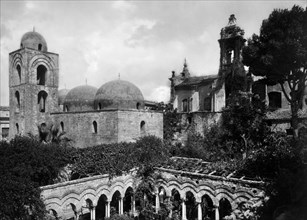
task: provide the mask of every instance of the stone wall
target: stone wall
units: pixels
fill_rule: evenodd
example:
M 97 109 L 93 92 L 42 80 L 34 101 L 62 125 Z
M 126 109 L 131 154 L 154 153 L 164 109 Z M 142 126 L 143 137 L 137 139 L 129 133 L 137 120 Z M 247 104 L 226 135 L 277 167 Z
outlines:
M 159 112 L 149 111 L 142 111 L 132 110 L 128 111 L 120 110 L 118 113 L 118 142 L 129 142 L 135 140 L 143 135 L 154 135 L 162 139 L 163 137 L 163 113 Z M 141 126 L 142 121 L 145 123 L 142 129 Z
M 143 120 L 145 123 L 145 134 L 149 135 L 154 135 L 160 138 L 163 138 L 163 114 L 158 112 L 153 112 L 141 110 L 101 110 L 99 111 L 77 112 L 68 112 L 54 113 L 52 114 L 53 124 L 62 130 L 64 129 L 66 136 L 72 140 L 75 147 L 82 148 L 96 145 L 128 141 L 129 142 L 134 141 L 142 135 L 140 125 Z M 97 130 L 95 133 L 94 124 L 94 120 L 97 124 Z

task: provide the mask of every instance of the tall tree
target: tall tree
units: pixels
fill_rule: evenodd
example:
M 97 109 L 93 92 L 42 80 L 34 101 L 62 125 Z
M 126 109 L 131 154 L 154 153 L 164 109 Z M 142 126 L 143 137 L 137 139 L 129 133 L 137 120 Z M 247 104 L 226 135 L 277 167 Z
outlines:
M 291 120 L 291 125 L 294 131 L 294 137 L 298 138 L 298 111 L 301 105 L 306 84 L 307 66 L 307 7 L 305 10 L 298 6 L 293 6 L 291 10 L 285 9 L 275 9 L 270 15 L 268 19 L 264 20 L 261 27 L 259 36 L 255 34 L 248 41 L 248 45 L 243 48 L 243 63 L 249 67 L 249 72 L 257 76 L 262 76 L 271 84 L 280 84 L 285 97 L 291 105 L 291 111 L 292 115 Z M 289 93 L 285 88 L 285 83 L 289 87 L 290 91 Z

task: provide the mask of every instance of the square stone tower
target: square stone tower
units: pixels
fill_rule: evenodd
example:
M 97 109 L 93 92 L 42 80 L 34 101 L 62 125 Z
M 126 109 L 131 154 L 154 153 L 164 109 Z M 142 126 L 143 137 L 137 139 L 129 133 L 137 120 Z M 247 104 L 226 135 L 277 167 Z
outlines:
M 58 54 L 47 52 L 47 44 L 43 36 L 33 30 L 33 32 L 28 32 L 23 35 L 20 45 L 20 49 L 14 51 L 9 54 L 9 80 L 10 102 L 10 128 L 9 137 L 11 138 L 18 134 L 25 134 L 29 133 L 36 134 L 38 133 L 38 126 L 43 126 L 47 127 L 50 122 L 50 113 L 58 111 L 58 93 L 59 71 Z

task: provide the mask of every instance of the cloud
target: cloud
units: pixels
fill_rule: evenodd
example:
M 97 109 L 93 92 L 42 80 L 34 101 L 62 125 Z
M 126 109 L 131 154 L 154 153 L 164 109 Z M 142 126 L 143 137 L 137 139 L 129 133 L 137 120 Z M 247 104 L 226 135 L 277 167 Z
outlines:
M 170 97 L 170 88 L 167 86 L 160 86 L 156 88 L 152 91 L 152 92 L 148 97 L 149 100 L 154 101 L 167 103 L 169 101 Z
M 130 2 L 121 0 L 118 0 L 113 2 L 112 7 L 113 8 L 120 11 L 125 12 L 133 12 L 136 8 L 137 7 Z

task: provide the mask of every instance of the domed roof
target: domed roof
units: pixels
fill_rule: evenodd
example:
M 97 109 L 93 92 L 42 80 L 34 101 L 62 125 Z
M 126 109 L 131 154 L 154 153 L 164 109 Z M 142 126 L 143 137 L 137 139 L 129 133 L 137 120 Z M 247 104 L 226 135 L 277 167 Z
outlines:
M 137 109 L 143 105 L 144 99 L 142 93 L 138 87 L 131 83 L 127 81 L 123 80 L 114 80 L 109 82 L 108 82 L 103 85 L 98 89 L 96 94 L 95 97 L 95 104 L 96 108 L 99 104 L 102 106 L 97 108 L 99 109 L 108 108 L 136 108 L 138 105 Z
M 47 44 L 43 36 L 37 32 L 33 31 L 32 32 L 28 32 L 23 35 L 21 39 L 20 49 L 21 48 L 29 48 L 46 52 L 47 50 Z
M 62 89 L 58 91 L 58 103 L 59 105 L 63 105 L 65 98 L 67 94 L 70 90 L 66 89 Z
M 64 105 L 68 105 L 69 111 L 76 111 L 89 110 L 93 110 L 94 105 L 94 98 L 97 91 L 97 88 L 92 86 L 86 85 L 82 85 L 74 88 L 69 91 L 66 96 L 64 101 Z

